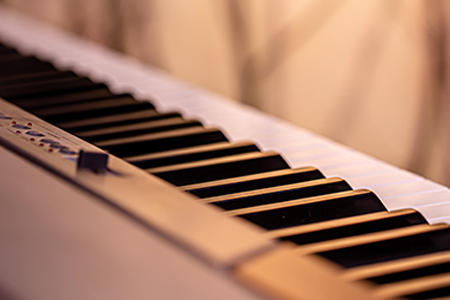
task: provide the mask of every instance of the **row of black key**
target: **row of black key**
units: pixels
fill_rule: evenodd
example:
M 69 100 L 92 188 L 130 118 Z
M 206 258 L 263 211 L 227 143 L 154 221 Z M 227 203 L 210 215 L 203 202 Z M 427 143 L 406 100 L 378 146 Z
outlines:
M 23 57 L 13 49 L 0 45 L 0 96 L 54 124 L 108 151 L 202 199 L 200 201 L 222 207 L 230 215 L 244 218 L 266 228 L 274 237 L 302 245 L 320 245 L 332 241 L 350 239 L 369 234 L 384 232 L 393 232 L 395 238 L 384 240 L 379 238 L 360 244 L 354 240 L 354 245 L 315 252 L 345 267 L 350 268 L 441 251 L 450 251 L 450 229 L 444 228 L 395 236 L 397 231 L 416 227 L 427 223 L 421 215 L 411 210 L 399 214 L 387 213 L 382 203 L 372 192 L 364 190 L 354 191 L 344 180 L 335 178 L 325 179 L 319 170 L 313 168 L 291 169 L 279 154 L 270 152 L 261 153 L 256 145 L 249 143 L 230 143 L 219 130 L 204 127 L 197 121 L 184 119 L 177 113 L 159 114 L 150 102 L 138 102 L 130 95 L 116 95 L 110 92 L 106 86 L 76 75 L 70 71 L 58 71 L 50 64 L 31 57 Z M 447 269 L 439 264 L 368 278 L 375 283 L 390 283 L 408 279 L 444 273 Z M 435 295 L 447 295 L 445 288 L 407 296 L 411 298 Z

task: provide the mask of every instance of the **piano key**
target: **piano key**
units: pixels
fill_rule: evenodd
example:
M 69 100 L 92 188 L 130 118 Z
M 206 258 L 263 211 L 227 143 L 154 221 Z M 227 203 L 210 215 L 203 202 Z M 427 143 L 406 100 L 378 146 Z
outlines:
M 346 248 L 338 248 L 334 250 L 319 252 L 318 254 L 337 263 L 346 268 L 350 268 L 365 265 L 421 255 L 450 250 L 450 229 L 447 224 L 439 224 L 430 226 L 416 225 L 417 229 L 417 234 L 415 228 L 411 227 L 403 236 L 381 239 L 372 243 L 366 243 Z
M 257 144 L 266 150 L 273 150 L 273 148 L 278 147 L 285 145 L 291 145 L 297 143 L 306 143 L 310 142 L 310 138 L 311 134 L 302 132 L 281 132 L 280 135 L 272 136 L 262 137 L 258 139 Z
M 399 272 L 382 275 L 367 278 L 365 279 L 378 284 L 384 284 L 419 278 L 427 276 L 436 275 L 446 273 L 448 273 L 450 269 L 450 262 L 445 262 L 439 261 L 439 264 L 429 264 L 426 266 L 421 266 L 420 268 L 416 268 L 408 270 L 404 270 Z
M 96 111 L 100 109 L 114 109 L 119 110 L 121 109 L 126 110 L 126 106 L 131 105 L 129 106 L 135 105 L 144 104 L 153 110 L 154 107 L 149 103 L 143 103 L 135 101 L 131 96 L 127 95 L 116 95 L 110 98 L 100 99 L 96 99 L 92 100 L 66 104 L 62 104 L 50 107 L 32 109 L 33 113 L 37 114 L 44 118 L 54 118 L 59 115 L 63 115 L 78 114 L 83 113 L 83 114 L 90 113 L 90 118 L 98 114 L 89 112 L 92 111 Z M 71 119 L 76 119 L 76 117 L 71 117 Z
M 247 142 L 235 143 L 222 142 L 211 144 L 198 146 L 194 147 L 155 153 L 151 154 L 147 154 L 130 157 L 124 157 L 123 159 L 141 168 L 146 169 L 185 163 L 208 159 L 221 157 L 252 152 L 258 152 L 259 150 L 254 144 Z
M 18 75 L 0 79 L 0 87 L 4 87 L 16 85 L 34 83 L 39 82 L 43 83 L 52 80 L 58 79 L 73 78 L 78 77 L 75 73 L 71 71 L 66 71 L 62 72 L 60 71 L 55 70 L 51 71 L 48 71 L 40 73 L 30 74 L 26 74 Z
M 354 188 L 367 187 L 374 191 L 378 195 L 379 195 L 385 204 L 390 210 L 412 207 L 417 208 L 419 207 L 441 202 L 441 197 L 426 196 L 417 198 L 408 205 L 408 195 L 418 194 L 432 192 L 444 191 L 447 189 L 442 186 L 423 179 L 424 178 L 406 171 L 400 170 L 393 170 L 395 171 L 384 173 L 379 173 L 362 177 L 357 177 L 349 178 L 348 181 L 352 184 Z M 397 200 L 390 200 L 393 198 L 400 198 Z M 419 210 L 423 213 L 421 207 Z
M 190 147 L 198 145 L 203 145 L 227 141 L 226 137 L 219 130 L 211 128 L 207 129 L 200 127 L 192 127 L 185 129 L 180 129 L 172 130 L 160 133 L 153 133 L 130 137 L 101 141 L 95 144 L 96 145 L 120 157 L 140 155 L 140 154 L 160 152 L 175 149 Z
M 377 283 L 385 283 L 395 281 L 396 275 L 405 272 L 412 271 L 431 266 L 438 266 L 441 264 L 446 264 L 450 263 L 450 251 L 443 251 L 434 253 L 416 256 L 390 261 L 377 263 L 368 265 L 365 265 L 344 270 L 340 276 L 348 281 L 371 280 Z
M 79 120 L 63 122 L 54 122 L 61 127 L 69 131 L 74 132 L 87 131 L 105 128 L 113 126 L 118 126 L 132 124 L 147 121 L 164 119 L 169 118 L 180 117 L 179 113 L 174 112 L 166 113 L 159 113 L 153 109 L 145 109 L 134 112 L 117 113 L 107 116 L 99 117 L 95 117 Z
M 368 222 L 385 219 L 394 218 L 401 216 L 408 216 L 417 214 L 416 210 L 410 209 L 404 209 L 391 212 L 384 210 L 377 212 L 358 215 L 331 220 L 327 220 L 304 225 L 293 226 L 280 229 L 272 230 L 266 232 L 265 235 L 266 235 L 272 238 L 280 238 L 297 235 L 298 234 L 307 234 L 318 231 L 332 229 L 361 223 Z M 418 223 L 420 223 L 420 218 L 418 218 Z
M 224 214 L 231 216 L 240 216 L 266 229 L 271 230 L 332 220 L 376 212 L 385 211 L 385 208 L 379 199 L 371 192 L 367 190 L 354 190 L 349 191 L 284 202 L 228 211 Z
M 326 177 L 335 176 L 340 176 L 344 178 L 350 178 L 358 176 L 381 173 L 388 171 L 396 170 L 398 168 L 385 164 L 378 162 L 372 161 L 370 162 L 364 162 L 348 166 L 337 167 L 332 169 L 324 170 L 323 172 Z
M 431 226 L 428 224 L 420 224 L 416 225 L 392 229 L 384 231 L 375 232 L 356 236 L 346 237 L 340 239 L 320 242 L 316 243 L 299 246 L 298 250 L 299 254 L 326 253 L 343 249 L 350 249 L 354 247 L 363 246 L 371 247 L 376 250 L 378 245 L 377 243 L 389 241 L 394 241 L 397 239 L 432 232 L 436 230 L 449 228 L 443 224 Z M 395 244 L 393 244 L 391 249 L 395 249 Z
M 226 210 L 239 209 L 247 207 L 258 206 L 267 204 L 299 199 L 351 190 L 350 187 L 344 180 L 337 178 L 331 178 L 327 179 L 321 179 L 310 181 L 260 189 L 237 193 L 201 199 L 201 202 L 216 205 Z
M 44 83 L 36 82 L 38 83 L 23 84 L 15 86 L 0 88 L 0 95 L 7 100 L 12 99 L 17 99 L 26 98 L 30 96 L 40 96 L 56 94 L 61 93 L 65 91 L 72 90 L 81 90 L 87 87 L 91 87 L 96 84 L 87 78 L 82 78 L 76 77 L 74 78 L 66 78 L 49 81 Z
M 450 294 L 450 273 L 446 273 L 438 276 L 430 276 L 423 278 L 410 280 L 408 281 L 384 285 L 377 289 L 374 294 L 380 297 L 389 298 L 400 298 L 398 297 L 409 299 L 447 299 Z
M 288 161 L 293 162 L 298 161 L 301 157 L 302 161 L 302 165 L 306 165 L 303 161 L 305 157 L 309 157 L 313 155 L 316 156 L 320 154 L 329 153 L 335 150 L 333 149 L 327 149 L 328 144 L 322 141 L 318 141 L 314 139 L 313 140 L 309 139 L 311 140 L 298 142 L 282 145 L 284 146 L 272 147 L 268 147 L 276 150 L 283 150 L 279 151 L 285 154 L 289 154 L 290 160 Z M 292 159 L 296 157 L 298 159 Z
M 394 170 L 375 174 L 370 174 L 357 177 L 349 178 L 347 180 L 352 187 L 356 189 L 365 187 L 373 189 L 376 191 L 377 187 L 391 184 L 400 183 L 410 182 L 415 181 L 424 180 L 424 178 L 420 176 L 404 170 Z
M 436 190 L 428 192 L 414 194 L 402 196 L 394 197 L 387 200 L 385 202 L 386 207 L 390 210 L 400 209 L 406 206 L 413 208 L 415 208 L 420 211 L 422 206 L 434 205 L 442 203 L 446 203 L 450 202 L 450 192 L 447 188 L 442 190 Z
M 315 158 L 307 157 L 302 160 L 302 164 L 307 165 L 313 166 L 319 168 L 324 171 L 330 169 L 347 166 L 375 161 L 375 159 L 353 153 L 348 153 L 344 152 L 339 152 L 329 156 L 327 155 L 320 158 Z M 296 160 L 297 164 L 301 160 Z
M 388 203 L 390 198 L 392 198 L 419 193 L 437 191 L 443 190 L 447 190 L 447 188 L 443 186 L 428 180 L 419 180 L 421 181 L 416 181 L 401 183 L 379 186 L 376 189 L 377 195 L 384 199 Z
M 450 213 L 450 202 L 446 202 L 442 203 L 433 203 L 431 204 L 418 207 L 417 210 L 418 210 L 426 217 L 430 224 L 444 223 L 448 223 L 447 219 L 449 219 Z
M 366 273 L 365 279 L 382 286 L 377 288 L 377 294 L 385 294 L 390 293 L 390 297 L 399 296 L 405 296 L 405 294 L 413 294 L 417 295 L 419 291 L 422 298 L 430 298 L 431 293 L 435 293 L 436 289 L 443 287 L 434 283 L 430 284 L 430 278 L 439 278 L 439 281 L 448 274 L 450 269 L 449 252 L 444 251 L 428 255 L 424 255 L 417 257 L 408 258 L 386 263 L 381 263 L 357 268 L 356 272 L 350 270 L 346 277 L 354 275 L 352 279 L 359 275 Z M 450 286 L 449 282 L 443 281 L 445 287 Z M 384 271 L 380 272 L 380 267 L 384 267 Z M 417 289 L 418 285 L 421 288 Z M 412 284 L 413 288 L 410 287 Z
M 3 45 L 0 49 L 0 54 L 1 56 L 8 55 L 12 54 L 17 53 L 17 50 L 10 48 L 8 48 L 4 46 Z
M 283 159 L 278 153 L 270 152 L 261 153 L 258 152 L 242 154 L 219 158 L 210 159 L 196 162 L 151 169 L 146 169 L 151 173 L 177 186 L 195 184 L 197 183 L 247 175 L 266 172 L 283 169 L 287 169 L 289 167 Z
M 24 98 L 11 100 L 12 102 L 21 107 L 27 109 L 41 108 L 46 107 L 83 101 L 97 99 L 105 98 L 114 96 L 104 84 L 96 84 L 91 87 L 78 91 L 70 91 L 53 95 L 48 95 Z
M 310 225 L 298 226 L 294 228 L 290 228 L 269 232 L 269 236 L 274 237 L 293 242 L 299 245 L 303 245 L 340 239 L 349 237 L 399 228 L 420 224 L 427 224 L 426 220 L 420 214 L 413 210 L 409 209 L 393 212 L 387 212 L 368 214 L 360 216 L 345 218 L 331 223 L 327 221 Z
M 52 108 L 36 111 L 32 110 L 32 112 L 51 123 L 66 122 L 105 116 L 121 113 L 139 111 L 143 109 L 153 109 L 153 106 L 147 102 L 137 102 L 135 101 L 127 95 L 120 95 L 109 99 L 104 99 L 94 100 L 86 103 L 70 104 L 63 108 L 65 112 L 57 113 L 57 109 Z M 69 109 L 72 108 L 72 111 Z
M 194 120 L 184 120 L 179 117 L 170 118 L 159 120 L 142 122 L 133 124 L 114 126 L 95 130 L 76 132 L 72 133 L 90 142 L 96 142 L 104 140 L 126 137 L 149 133 L 159 132 L 164 131 L 203 125 L 199 122 Z
M 17 53 L 12 53 L 5 55 L 0 56 L 0 64 L 6 61 L 6 62 L 19 60 L 23 58 L 23 56 L 16 52 Z
M 39 65 L 45 65 L 48 63 L 38 59 L 37 57 L 31 56 L 24 56 L 20 54 L 16 53 L 12 53 L 14 54 L 4 56 L 0 62 L 0 66 L 3 68 L 14 66 L 19 68 L 23 67 Z M 2 69 L 1 72 L 7 73 L 10 70 Z
M 36 61 L 37 62 L 24 66 L 18 66 L 13 68 L 11 67 L 5 66 L 5 64 L 2 64 L 2 68 L 0 72 L 0 78 L 4 78 L 12 76 L 19 75 L 26 73 L 28 74 L 39 73 L 47 71 L 50 71 L 56 69 L 49 63 L 43 63 Z
M 211 181 L 198 184 L 182 186 L 180 188 L 185 191 L 193 194 L 198 197 L 203 198 L 241 192 L 269 187 L 282 185 L 324 178 L 320 171 L 314 168 L 308 167 L 296 169 L 287 169 L 238 177 L 223 180 Z

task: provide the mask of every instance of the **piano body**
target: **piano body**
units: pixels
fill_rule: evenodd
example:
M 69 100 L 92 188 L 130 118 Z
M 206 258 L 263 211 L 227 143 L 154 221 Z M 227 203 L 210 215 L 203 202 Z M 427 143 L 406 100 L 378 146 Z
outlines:
M 189 85 L 131 59 L 76 37 L 34 22 L 1 7 L 0 15 L 0 98 L 0 178 L 0 299 L 340 299 L 443 298 L 450 296 L 450 191 L 445 187 L 357 152 L 245 106 Z M 107 165 L 97 165 L 99 158 L 108 158 Z

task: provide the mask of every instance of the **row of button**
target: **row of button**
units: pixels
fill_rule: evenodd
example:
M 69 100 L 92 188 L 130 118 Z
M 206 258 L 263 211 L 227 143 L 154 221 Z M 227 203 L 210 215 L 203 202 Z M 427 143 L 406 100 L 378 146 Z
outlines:
M 39 139 L 39 146 L 43 147 L 47 145 L 49 146 L 48 152 L 52 152 L 57 149 L 61 154 L 70 155 L 75 155 L 78 153 L 72 150 L 68 147 L 59 143 L 59 142 L 51 139 L 45 138 Z M 11 121 L 12 127 L 18 129 L 15 133 L 20 134 L 23 132 L 20 130 L 28 130 L 24 134 L 31 136 L 30 141 L 35 142 L 35 137 L 45 137 L 45 134 L 37 131 L 29 130 L 27 129 L 32 129 L 32 123 L 28 121 L 27 125 L 18 124 L 17 121 Z M 8 116 L 3 113 L 0 113 L 0 119 L 12 120 L 12 117 Z
M 46 145 L 50 146 L 49 147 L 49 151 L 52 152 L 56 149 L 57 151 L 58 149 L 60 153 L 67 155 L 74 155 L 78 153 L 70 149 L 67 146 L 63 145 L 56 141 L 49 139 L 45 138 L 41 138 L 43 139 L 40 139 L 40 143 L 39 146 L 43 147 Z

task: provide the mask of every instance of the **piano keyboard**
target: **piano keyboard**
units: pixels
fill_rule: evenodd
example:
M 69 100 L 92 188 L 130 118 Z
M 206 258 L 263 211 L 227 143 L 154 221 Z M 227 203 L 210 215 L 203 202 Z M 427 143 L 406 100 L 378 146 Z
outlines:
M 278 298 L 320 299 L 323 295 L 320 286 L 297 288 L 309 280 L 298 272 L 312 261 L 326 259 L 325 268 L 340 287 L 330 287 L 330 295 L 347 299 L 349 293 L 357 299 L 370 297 L 382 299 L 401 297 L 415 299 L 450 297 L 450 193 L 447 188 L 406 171 L 394 167 L 247 107 L 188 85 L 131 59 L 68 35 L 18 19 L 14 14 L 0 10 L 0 88 L 1 98 L 82 139 L 52 140 L 48 136 L 64 136 L 58 130 L 10 104 L 1 101 L 0 117 L 4 131 L 3 143 L 12 149 L 27 152 L 22 136 L 38 147 L 61 154 L 63 163 L 72 163 L 71 168 L 54 166 L 51 157 L 38 154 L 36 160 L 103 198 L 105 191 L 82 178 L 77 180 L 73 170 L 80 149 L 96 150 L 88 142 L 177 187 L 171 188 L 194 196 L 191 218 L 176 227 L 154 213 L 144 217 L 129 203 L 106 199 L 122 210 L 156 227 L 214 265 L 232 269 L 231 274 L 263 295 Z M 222 216 L 216 219 L 230 227 L 221 243 L 203 228 L 208 241 L 191 240 L 183 235 L 191 228 L 181 228 L 205 212 L 204 222 L 215 222 L 217 210 Z M 113 166 L 127 174 L 129 166 L 121 161 L 109 166 L 107 172 L 121 174 Z M 218 247 L 235 241 L 236 246 L 221 252 Z M 215 207 L 214 212 L 202 211 L 203 207 Z M 16 120 L 33 120 L 30 125 Z M 11 133 L 18 135 L 22 140 L 10 137 Z M 333 294 L 337 290 L 345 290 L 340 294 Z M 181 205 L 175 201 L 167 205 Z M 266 251 L 266 255 L 255 254 Z

